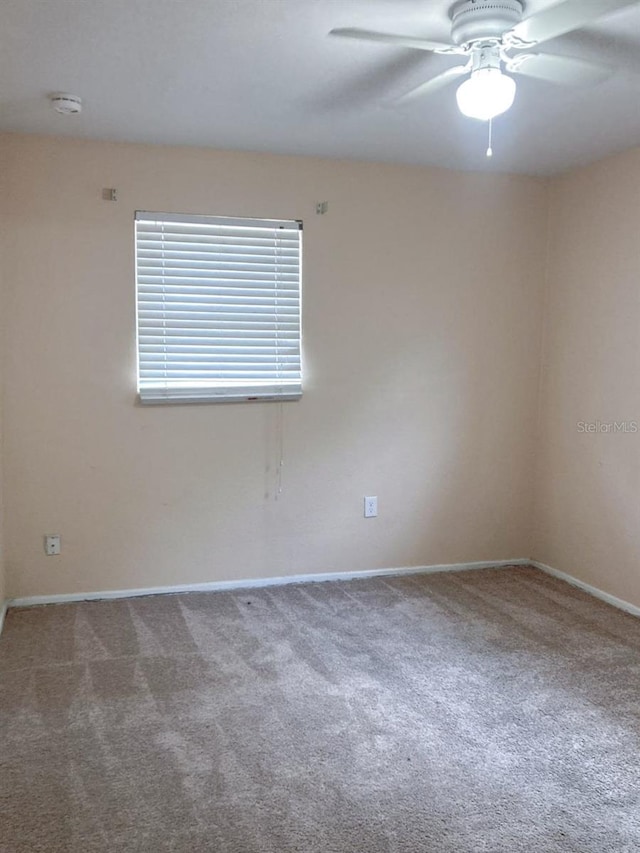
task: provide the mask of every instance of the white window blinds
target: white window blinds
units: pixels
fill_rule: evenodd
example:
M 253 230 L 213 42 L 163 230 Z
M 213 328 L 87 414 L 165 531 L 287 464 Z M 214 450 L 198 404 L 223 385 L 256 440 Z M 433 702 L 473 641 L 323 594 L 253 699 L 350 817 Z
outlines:
M 297 399 L 301 394 L 301 246 L 302 226 L 301 222 L 136 212 L 136 254 L 138 347 L 138 391 L 142 402 L 196 402 L 262 399 Z

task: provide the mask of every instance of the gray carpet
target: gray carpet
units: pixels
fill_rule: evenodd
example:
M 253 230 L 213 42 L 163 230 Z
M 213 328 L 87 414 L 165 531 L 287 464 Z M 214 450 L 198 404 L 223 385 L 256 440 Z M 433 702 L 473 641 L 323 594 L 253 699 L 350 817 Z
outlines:
M 177 595 L 10 610 L 0 645 L 0 852 L 52 851 L 68 853 L 200 853 L 441 853 L 563 851 L 603 853 L 640 850 L 640 622 L 530 568 L 291 586 L 246 592 Z

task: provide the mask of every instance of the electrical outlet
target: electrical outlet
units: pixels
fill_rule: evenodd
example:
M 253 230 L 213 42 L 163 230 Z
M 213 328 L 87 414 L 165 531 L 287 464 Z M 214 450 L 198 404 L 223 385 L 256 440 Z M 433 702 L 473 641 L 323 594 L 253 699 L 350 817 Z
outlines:
M 364 498 L 364 517 L 366 518 L 377 517 L 378 513 L 378 501 L 377 496 L 368 496 Z
M 44 539 L 45 551 L 46 555 L 59 555 L 61 552 L 61 544 L 60 535 L 54 534 L 45 535 Z

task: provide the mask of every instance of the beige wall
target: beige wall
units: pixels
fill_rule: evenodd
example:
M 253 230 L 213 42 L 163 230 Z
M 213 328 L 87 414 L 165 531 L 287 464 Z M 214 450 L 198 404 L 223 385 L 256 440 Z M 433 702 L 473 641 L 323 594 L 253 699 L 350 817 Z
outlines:
M 537 559 L 640 606 L 640 433 L 584 432 L 581 424 L 604 424 L 636 421 L 640 430 L 640 148 L 555 180 L 550 191 L 549 268 L 545 315 L 544 365 L 540 414 L 540 442 L 538 447 L 536 528 L 534 554 Z
M 1 205 L 5 232 L 5 461 L 8 583 L 11 596 L 140 587 L 224 579 L 522 557 L 528 554 L 546 215 L 546 184 L 533 179 L 466 174 L 406 167 L 5 135 L 0 140 L 8 181 Z M 305 393 L 302 401 L 283 405 L 285 464 L 282 495 L 275 499 L 279 412 L 277 403 L 142 408 L 135 404 L 133 216 L 135 208 L 305 219 L 304 315 Z M 61 557 L 44 557 L 42 535 L 60 532 L 64 548 Z M 379 518 L 362 519 L 363 495 L 379 495 Z M 118 187 L 117 203 L 101 201 L 102 187 Z M 328 215 L 315 216 L 315 201 L 329 200 Z
M 3 362 L 3 349 L 2 344 L 4 322 L 0 319 L 0 620 L 7 594 L 7 589 L 5 569 L 4 526 L 4 463 L 3 442 L 4 438 L 3 421 L 3 396 L 2 392 L 4 367 Z M 3 275 L 4 271 L 3 263 L 5 251 L 4 246 L 4 223 L 1 208 L 0 211 L 0 318 L 4 318 L 5 313 Z M 2 167 L 2 160 L 0 156 L 0 199 L 4 196 L 6 188 L 5 184 L 6 172 Z
M 524 178 L 471 175 L 418 168 L 0 135 L 2 322 L 0 336 L 4 382 L 0 487 L 6 499 L 6 535 L 0 537 L 0 599 L 4 597 L 2 557 L 6 555 L 8 596 L 154 586 L 212 580 L 531 556 L 640 606 L 640 433 L 585 432 L 578 424 L 640 421 L 640 239 L 640 149 L 558 178 L 549 185 Z M 141 408 L 134 402 L 133 212 L 136 208 L 305 219 L 304 346 L 307 378 L 302 402 L 283 405 L 284 445 L 283 493 L 276 501 L 280 406 L 271 404 Z M 44 557 L 41 536 L 58 531 L 64 539 L 61 557 Z M 379 495 L 380 518 L 362 519 L 364 494 Z M 101 201 L 102 187 L 118 187 L 118 203 Z M 316 200 L 331 202 L 327 216 L 313 214 Z
M 4 426 L 3 418 L 4 400 L 3 386 L 4 368 L 4 333 L 6 312 L 5 299 L 5 262 L 6 248 L 5 239 L 6 235 L 5 230 L 6 222 L 4 214 L 4 207 L 0 200 L 0 612 L 3 608 L 4 602 L 8 596 L 6 579 L 5 558 L 4 517 Z M 3 150 L 0 142 L 0 199 L 5 197 L 7 190 L 7 182 L 8 174 L 3 156 Z

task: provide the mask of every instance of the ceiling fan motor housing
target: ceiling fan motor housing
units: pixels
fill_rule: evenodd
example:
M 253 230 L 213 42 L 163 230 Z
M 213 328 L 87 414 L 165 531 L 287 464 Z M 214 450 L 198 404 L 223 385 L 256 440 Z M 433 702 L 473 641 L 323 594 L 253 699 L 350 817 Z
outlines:
M 523 4 L 518 0 L 462 0 L 453 6 L 451 10 L 452 26 L 452 38 L 455 44 L 464 45 L 478 41 L 489 40 L 499 40 L 509 30 L 521 21 L 523 13 Z

